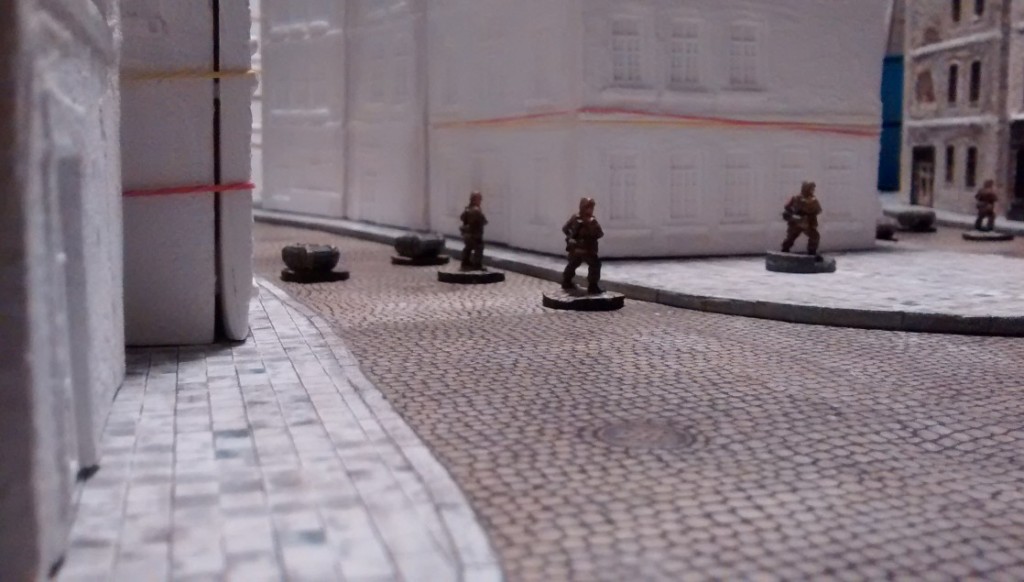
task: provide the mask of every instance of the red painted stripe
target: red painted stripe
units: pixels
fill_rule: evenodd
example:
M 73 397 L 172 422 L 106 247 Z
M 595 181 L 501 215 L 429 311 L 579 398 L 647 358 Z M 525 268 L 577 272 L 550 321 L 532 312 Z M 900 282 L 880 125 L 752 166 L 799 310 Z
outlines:
M 130 190 L 122 192 L 124 197 L 137 197 L 192 194 L 198 193 L 252 190 L 256 187 L 252 182 L 237 182 L 237 183 L 188 186 L 141 190 Z

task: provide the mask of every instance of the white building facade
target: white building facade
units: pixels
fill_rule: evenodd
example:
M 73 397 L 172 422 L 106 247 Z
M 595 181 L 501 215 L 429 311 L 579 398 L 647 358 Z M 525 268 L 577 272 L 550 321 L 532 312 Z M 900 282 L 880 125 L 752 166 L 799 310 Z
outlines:
M 336 196 L 345 200 L 331 215 L 456 235 L 458 214 L 472 189 L 484 192 L 489 240 L 540 252 L 560 253 L 564 247 L 559 228 L 582 195 L 595 197 L 605 233 L 605 256 L 670 256 L 757 253 L 778 245 L 782 237 L 781 205 L 806 180 L 816 180 L 823 205 L 823 249 L 846 249 L 871 247 L 879 208 L 874 189 L 880 119 L 879 86 L 890 0 L 816 2 L 787 0 L 768 3 L 745 0 L 429 0 L 414 3 L 396 0 L 333 1 L 350 15 L 343 64 L 322 62 L 324 76 L 345 72 L 348 105 L 342 144 L 331 152 L 349 179 L 333 181 Z M 286 174 L 267 153 L 267 183 L 294 183 L 313 170 L 304 158 Z M 270 86 L 292 74 L 266 68 L 268 126 L 276 106 Z M 320 213 L 316 205 L 283 200 L 272 208 Z M 287 188 L 265 192 L 266 199 Z

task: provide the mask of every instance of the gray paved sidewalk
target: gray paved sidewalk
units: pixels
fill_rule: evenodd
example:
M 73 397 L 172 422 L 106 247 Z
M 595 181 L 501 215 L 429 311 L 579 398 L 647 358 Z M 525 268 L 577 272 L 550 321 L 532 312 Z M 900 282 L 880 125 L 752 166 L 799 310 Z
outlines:
M 835 254 L 839 267 L 835 274 L 795 275 L 766 272 L 763 257 L 734 257 L 701 259 L 606 261 L 602 272 L 606 287 L 636 299 L 690 309 L 793 322 L 861 328 L 988 335 L 1024 335 L 1024 260 L 1017 258 L 901 247 L 898 243 L 880 243 L 876 251 Z M 258 221 L 308 228 L 390 243 L 405 230 L 348 221 L 261 210 L 255 212 Z M 564 265 L 562 258 L 491 246 L 485 258 L 491 266 L 556 281 Z M 458 252 L 460 242 L 449 239 L 449 252 Z
M 501 580 L 496 558 L 466 499 L 433 455 L 359 370 L 352 356 L 323 320 L 265 281 L 260 282 L 259 297 L 251 303 L 251 336 L 243 345 L 137 350 L 129 351 L 129 374 L 116 399 L 105 430 L 101 470 L 83 486 L 61 581 L 237 580 L 248 582 L 263 580 Z

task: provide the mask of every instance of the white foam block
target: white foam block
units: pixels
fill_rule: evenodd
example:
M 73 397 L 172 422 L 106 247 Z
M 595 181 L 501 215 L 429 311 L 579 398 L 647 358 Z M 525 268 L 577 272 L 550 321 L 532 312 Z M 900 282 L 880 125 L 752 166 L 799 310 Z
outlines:
M 210 343 L 214 340 L 216 295 L 214 197 L 211 193 L 126 198 L 124 204 L 126 342 L 130 345 L 168 345 Z M 123 81 L 122 118 L 123 181 L 125 190 L 131 190 L 213 184 L 213 92 L 210 80 Z M 123 71 L 160 72 L 182 70 L 212 70 L 212 14 L 207 3 L 152 3 L 138 1 L 125 3 Z
M 218 277 L 221 321 L 226 338 L 242 341 L 248 334 L 248 317 L 253 273 L 252 262 L 252 195 L 249 190 L 224 192 L 218 195 L 219 245 L 220 259 Z M 252 116 L 250 106 L 254 85 L 252 77 L 223 79 L 220 84 L 221 106 L 220 131 L 221 179 L 223 183 L 248 182 L 251 176 Z M 250 23 L 247 2 L 221 2 L 221 67 L 225 70 L 245 70 L 251 67 Z

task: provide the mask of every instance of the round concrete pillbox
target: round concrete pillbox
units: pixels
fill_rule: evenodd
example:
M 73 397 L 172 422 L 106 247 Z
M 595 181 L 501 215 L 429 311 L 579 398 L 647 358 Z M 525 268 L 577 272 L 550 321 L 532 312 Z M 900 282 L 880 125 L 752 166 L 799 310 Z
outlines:
M 766 258 L 766 269 L 775 272 L 798 274 L 832 273 L 836 271 L 836 260 L 827 256 L 819 260 L 813 255 L 768 251 Z
M 340 260 L 340 251 L 335 247 L 327 245 L 305 244 L 293 244 L 282 248 L 282 259 L 287 267 L 281 274 L 281 279 L 288 282 L 295 282 L 308 283 L 342 281 L 348 279 L 349 275 L 348 271 L 333 271 Z
M 611 311 L 620 309 L 624 307 L 624 295 L 607 291 L 600 294 L 591 295 L 580 291 L 576 292 L 559 289 L 560 290 L 543 293 L 543 306 L 553 309 L 580 311 Z
M 986 242 L 1002 242 L 1014 240 L 1014 235 L 1007 233 L 992 231 L 983 231 L 974 230 L 970 231 L 966 231 L 962 233 L 962 238 L 967 241 Z
M 445 240 L 442 235 L 435 233 L 413 233 L 400 236 L 395 239 L 394 247 L 399 256 L 407 258 L 415 258 L 436 257 L 444 250 L 445 244 Z
M 497 271 L 479 270 L 464 271 L 458 270 L 452 271 L 438 270 L 438 281 L 446 283 L 461 284 L 488 284 L 497 283 L 505 281 L 505 273 Z
M 937 216 L 933 210 L 922 208 L 914 208 L 901 210 L 896 213 L 896 219 L 901 227 L 905 229 L 917 232 L 936 232 L 934 224 Z

